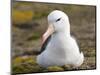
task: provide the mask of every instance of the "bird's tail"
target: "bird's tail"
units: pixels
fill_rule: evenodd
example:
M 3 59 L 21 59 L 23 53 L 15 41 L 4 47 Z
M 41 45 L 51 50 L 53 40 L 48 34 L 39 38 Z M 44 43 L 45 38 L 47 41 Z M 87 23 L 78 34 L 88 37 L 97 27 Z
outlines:
M 84 55 L 82 51 L 79 56 L 79 60 L 77 62 L 76 67 L 78 67 L 83 64 L 84 59 Z

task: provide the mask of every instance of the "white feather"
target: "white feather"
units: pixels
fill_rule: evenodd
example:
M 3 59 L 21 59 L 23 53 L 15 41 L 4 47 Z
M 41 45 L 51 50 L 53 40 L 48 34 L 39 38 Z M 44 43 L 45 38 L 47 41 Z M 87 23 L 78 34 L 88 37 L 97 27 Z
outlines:
M 76 67 L 80 66 L 83 62 L 84 60 L 84 56 L 82 52 L 80 54 L 79 48 L 77 44 L 75 39 L 70 36 L 70 26 L 68 16 L 63 12 L 58 10 L 54 10 L 56 11 L 51 12 L 49 16 L 48 17 L 49 22 L 53 24 L 55 28 L 55 32 L 51 37 L 51 39 L 47 46 L 45 51 L 39 55 L 37 57 L 37 62 L 40 66 L 44 67 L 53 66 L 55 65 L 62 66 L 67 64 L 72 65 Z M 61 21 L 60 21 L 56 23 L 55 20 L 58 18 L 60 17 L 62 18 Z

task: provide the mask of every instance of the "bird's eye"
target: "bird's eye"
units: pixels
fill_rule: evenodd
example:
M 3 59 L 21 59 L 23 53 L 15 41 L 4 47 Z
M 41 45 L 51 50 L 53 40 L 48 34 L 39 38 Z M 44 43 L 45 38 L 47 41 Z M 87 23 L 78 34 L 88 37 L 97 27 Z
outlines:
M 61 18 L 58 18 L 56 21 L 56 22 L 61 20 Z

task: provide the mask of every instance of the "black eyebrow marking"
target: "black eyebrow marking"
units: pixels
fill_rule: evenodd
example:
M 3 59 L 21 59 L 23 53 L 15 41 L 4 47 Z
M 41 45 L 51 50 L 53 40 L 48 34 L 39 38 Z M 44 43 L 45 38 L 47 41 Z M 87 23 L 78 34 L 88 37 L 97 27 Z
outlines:
M 58 18 L 56 21 L 57 22 L 58 20 L 59 22 L 61 18 Z

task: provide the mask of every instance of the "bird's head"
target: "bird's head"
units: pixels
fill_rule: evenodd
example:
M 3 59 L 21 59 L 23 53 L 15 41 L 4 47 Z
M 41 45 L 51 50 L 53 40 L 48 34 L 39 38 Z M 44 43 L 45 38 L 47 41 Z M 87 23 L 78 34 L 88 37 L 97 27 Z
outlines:
M 46 32 L 44 33 L 43 37 L 44 41 L 43 39 L 44 42 L 50 35 L 54 33 L 64 32 L 68 33 L 67 32 L 69 33 L 70 32 L 70 28 L 68 16 L 63 12 L 59 10 L 55 10 L 53 11 L 49 14 L 47 18 L 48 20 L 48 28 Z

